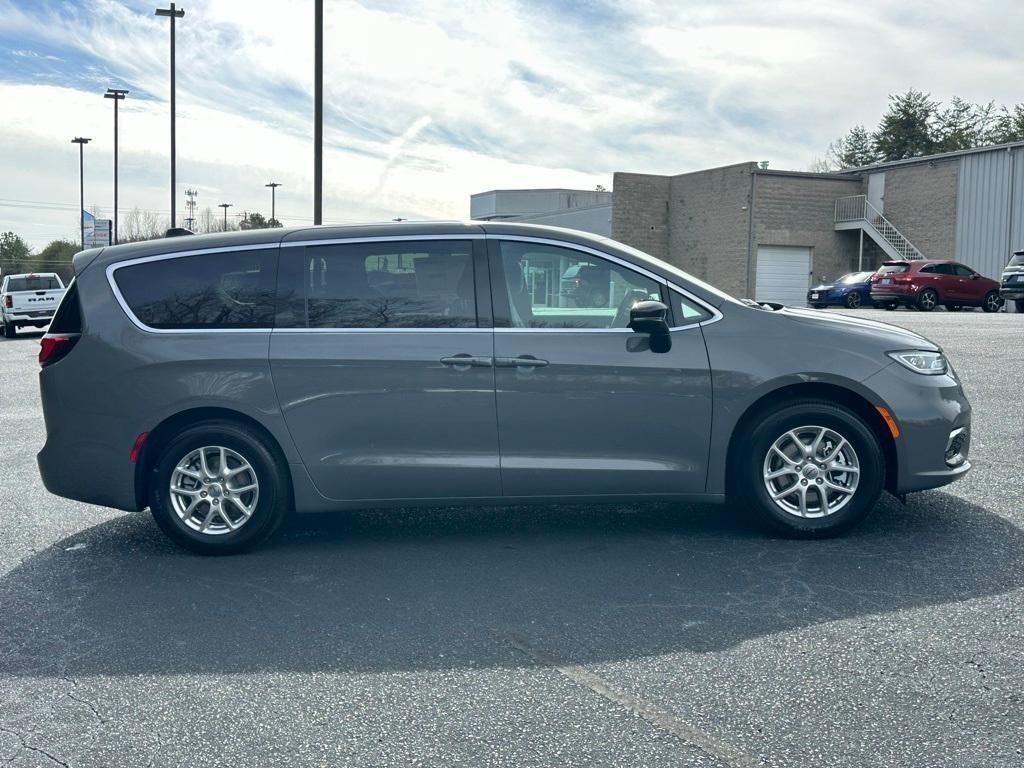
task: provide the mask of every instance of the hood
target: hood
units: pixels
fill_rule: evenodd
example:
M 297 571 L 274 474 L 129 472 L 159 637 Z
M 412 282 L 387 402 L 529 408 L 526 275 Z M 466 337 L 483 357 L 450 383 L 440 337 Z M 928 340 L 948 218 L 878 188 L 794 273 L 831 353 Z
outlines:
M 835 289 L 838 285 L 834 283 L 828 284 L 823 283 L 812 287 L 810 290 L 813 291 L 829 291 Z
M 838 333 L 847 333 L 859 336 L 864 340 L 877 339 L 880 347 L 886 347 L 885 351 L 893 351 L 901 349 L 940 350 L 939 346 L 919 334 L 891 324 L 835 313 L 827 313 L 815 310 L 792 307 L 785 307 L 776 313 L 815 330 L 832 330 Z

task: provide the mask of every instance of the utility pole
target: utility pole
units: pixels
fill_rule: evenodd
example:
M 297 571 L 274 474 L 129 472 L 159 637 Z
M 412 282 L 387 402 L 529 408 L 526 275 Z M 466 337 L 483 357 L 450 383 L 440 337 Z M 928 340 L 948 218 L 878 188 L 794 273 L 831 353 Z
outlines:
M 276 188 L 282 185 L 276 182 L 270 182 L 264 186 L 271 188 L 272 192 L 272 210 L 271 221 L 276 223 Z
M 224 212 L 223 225 L 223 231 L 227 231 L 227 209 L 233 205 L 229 203 L 222 203 L 217 206 L 222 208 Z
M 315 47 L 314 82 L 314 225 L 322 224 L 322 185 L 323 121 L 323 0 L 315 0 Z
M 90 138 L 76 137 L 71 142 L 79 145 L 80 153 L 80 206 L 78 214 L 80 221 L 81 244 L 83 250 L 85 250 L 84 219 L 84 145 L 92 140 Z
M 129 91 L 125 89 L 108 88 L 103 98 L 112 99 L 114 104 L 114 151 L 113 155 L 114 163 L 113 192 L 113 197 L 114 205 L 113 210 L 112 233 L 112 243 L 116 245 L 118 242 L 117 225 L 118 227 L 118 105 L 119 101 L 124 100 Z
M 157 8 L 154 13 L 158 16 L 170 18 L 170 129 L 170 148 L 171 194 L 171 216 L 170 225 L 172 229 L 176 226 L 176 144 L 175 121 L 175 19 L 184 17 L 184 9 L 177 9 L 172 1 L 169 8 L 165 9 Z
M 188 210 L 188 215 L 186 219 L 186 227 L 190 230 L 194 231 L 195 217 L 195 209 L 197 204 L 196 199 L 198 192 L 196 189 L 186 189 L 185 194 L 187 199 L 186 202 L 186 206 Z

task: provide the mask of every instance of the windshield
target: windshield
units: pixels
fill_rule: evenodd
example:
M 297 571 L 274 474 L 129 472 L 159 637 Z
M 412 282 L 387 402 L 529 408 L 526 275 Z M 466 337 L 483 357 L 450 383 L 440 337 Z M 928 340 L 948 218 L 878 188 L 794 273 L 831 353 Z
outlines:
M 848 274 L 840 278 L 837 282 L 843 284 L 849 284 L 866 282 L 872 273 L 873 272 L 859 272 Z
M 1024 251 L 1014 254 L 1006 266 L 1010 267 L 1024 266 Z
M 902 263 L 894 263 L 892 264 L 884 264 L 877 270 L 876 274 L 882 275 L 889 274 L 905 273 L 909 271 L 910 267 L 908 264 Z
M 56 276 L 17 276 L 9 278 L 7 289 L 8 292 L 53 290 L 62 288 Z

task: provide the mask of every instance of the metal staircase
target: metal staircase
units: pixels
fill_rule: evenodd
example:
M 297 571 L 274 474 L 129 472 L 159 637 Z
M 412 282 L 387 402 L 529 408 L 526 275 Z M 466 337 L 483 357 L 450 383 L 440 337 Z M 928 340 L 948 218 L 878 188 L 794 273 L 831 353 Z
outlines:
M 909 260 L 925 258 L 919 249 L 915 246 L 880 212 L 868 201 L 866 195 L 856 195 L 837 199 L 835 203 L 835 230 L 861 229 L 869 235 L 890 258 Z

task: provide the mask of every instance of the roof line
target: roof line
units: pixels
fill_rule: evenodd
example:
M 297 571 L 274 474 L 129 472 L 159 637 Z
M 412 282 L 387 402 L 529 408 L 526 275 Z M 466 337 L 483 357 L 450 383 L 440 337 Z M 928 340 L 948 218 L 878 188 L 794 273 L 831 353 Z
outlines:
M 977 153 L 1003 150 L 1010 151 L 1024 146 L 1024 141 L 1019 141 L 993 145 L 975 147 L 930 155 L 926 155 L 898 160 L 881 162 L 868 165 L 844 169 L 834 172 L 838 174 L 848 174 L 865 172 L 887 167 L 950 159 L 960 156 Z

